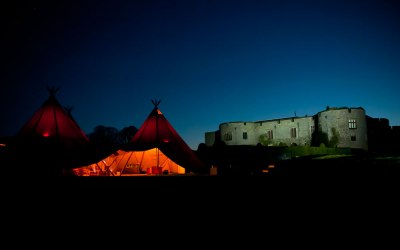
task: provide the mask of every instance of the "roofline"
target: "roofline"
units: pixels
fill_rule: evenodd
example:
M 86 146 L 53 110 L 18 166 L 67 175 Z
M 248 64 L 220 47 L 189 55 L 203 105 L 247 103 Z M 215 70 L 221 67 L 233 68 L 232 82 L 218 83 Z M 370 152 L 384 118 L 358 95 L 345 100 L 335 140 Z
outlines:
M 320 114 L 320 113 L 329 111 L 334 110 L 342 110 L 347 109 L 345 110 L 352 109 L 360 109 L 364 111 L 366 110 L 362 107 L 332 107 L 326 106 L 328 107 L 324 110 L 323 111 L 319 111 L 316 115 Z
M 252 123 L 267 122 L 283 120 L 294 119 L 302 119 L 306 118 L 313 117 L 323 112 L 329 111 L 332 110 L 352 109 L 360 109 L 364 111 L 366 110 L 362 107 L 331 107 L 327 106 L 327 107 L 325 110 L 317 112 L 316 114 L 309 116 L 308 115 L 304 116 L 296 116 L 281 118 L 270 119 L 266 120 L 250 121 L 237 121 L 220 123 L 220 127 L 222 125 L 234 123 Z
M 220 125 L 228 124 L 233 123 L 251 123 L 268 122 L 283 120 L 296 119 L 312 118 L 314 115 L 311 116 L 298 116 L 290 117 L 280 118 L 264 120 L 250 121 L 243 121 L 227 122 L 221 123 Z

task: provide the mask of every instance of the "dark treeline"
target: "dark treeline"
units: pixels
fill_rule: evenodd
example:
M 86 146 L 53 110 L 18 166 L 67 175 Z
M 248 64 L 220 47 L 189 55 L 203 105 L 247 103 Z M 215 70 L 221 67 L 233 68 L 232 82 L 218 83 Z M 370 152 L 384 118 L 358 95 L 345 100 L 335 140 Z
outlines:
M 101 158 L 109 155 L 115 151 L 123 147 L 129 143 L 138 130 L 135 126 L 124 127 L 121 131 L 116 128 L 102 125 L 99 125 L 94 128 L 93 132 L 87 134 L 87 136 L 94 148 L 96 152 L 97 157 Z

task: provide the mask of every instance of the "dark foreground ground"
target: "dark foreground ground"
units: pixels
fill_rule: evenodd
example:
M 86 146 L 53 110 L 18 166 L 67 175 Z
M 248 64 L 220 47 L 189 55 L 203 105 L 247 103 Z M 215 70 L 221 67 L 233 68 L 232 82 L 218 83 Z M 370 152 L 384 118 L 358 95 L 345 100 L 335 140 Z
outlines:
M 44 196 L 48 200 L 75 200 L 108 201 L 112 202 L 127 201 L 137 202 L 142 199 L 159 200 L 174 198 L 176 202 L 211 198 L 218 202 L 222 200 L 235 200 L 239 197 L 255 197 L 260 201 L 266 201 L 274 197 L 293 199 L 306 196 L 315 199 L 332 196 L 339 197 L 343 196 L 352 197 L 393 197 L 397 196 L 400 189 L 400 157 L 365 158 L 348 157 L 329 159 L 315 159 L 306 157 L 277 162 L 268 173 L 264 172 L 243 173 L 224 171 L 217 171 L 218 175 L 200 174 L 167 175 L 117 176 L 60 176 L 50 177 L 16 175 L 3 177 L 7 187 L 4 191 L 10 190 L 21 191 L 30 198 Z
M 79 194 L 114 196 L 125 193 L 133 197 L 137 196 L 158 195 L 176 195 L 205 194 L 212 195 L 220 193 L 228 194 L 243 193 L 241 192 L 268 194 L 284 190 L 294 192 L 305 190 L 311 191 L 320 189 L 339 190 L 354 187 L 358 189 L 380 189 L 384 187 L 399 186 L 400 180 L 400 161 L 399 157 L 368 159 L 352 157 L 328 159 L 316 159 L 304 157 L 296 159 L 278 162 L 267 172 L 250 172 L 241 173 L 237 172 L 221 171 L 216 175 L 202 174 L 164 175 L 120 176 L 113 177 L 103 176 L 63 176 L 43 178 L 33 178 L 28 181 L 34 182 L 34 186 L 44 186 L 49 189 L 53 187 L 63 192 Z
M 277 163 L 274 169 L 268 173 L 249 175 L 226 174 L 217 176 L 189 174 L 177 176 L 172 175 L 115 177 L 87 177 L 69 176 L 49 178 L 31 177 L 3 178 L 3 207 L 9 211 L 2 214 L 18 228 L 30 227 L 41 235 L 43 225 L 50 225 L 46 229 L 62 238 L 62 243 L 75 239 L 85 239 L 102 243 L 115 236 L 122 237 L 124 244 L 133 241 L 144 240 L 143 236 L 151 236 L 150 242 L 160 240 L 153 232 L 169 233 L 170 241 L 175 242 L 175 237 L 183 237 L 192 244 L 197 244 L 204 239 L 222 239 L 228 231 L 227 240 L 234 244 L 248 232 L 251 240 L 260 239 L 265 243 L 280 234 L 283 241 L 298 244 L 297 238 L 304 239 L 306 244 L 332 244 L 341 239 L 354 239 L 355 235 L 361 234 L 357 241 L 370 243 L 369 237 L 376 239 L 377 232 L 393 232 L 399 217 L 398 196 L 400 188 L 399 162 L 390 160 L 366 161 L 362 159 L 332 159 L 320 161 L 304 158 Z M 16 218 L 22 218 L 22 223 L 16 223 Z M 90 233 L 96 237 L 87 237 Z M 5 195 L 11 198 L 5 200 Z
M 398 208 L 398 196 L 400 188 L 400 165 L 398 160 L 368 161 L 361 159 L 332 159 L 320 161 L 303 158 L 277 163 L 272 172 L 250 175 L 227 174 L 221 175 L 196 175 L 198 174 L 112 177 L 89 177 L 67 176 L 43 178 L 38 177 L 4 178 L 3 196 L 4 206 L 13 211 L 29 211 L 29 218 L 35 218 L 39 221 L 43 218 L 49 217 L 58 224 L 63 217 L 73 221 L 102 223 L 131 221 L 126 228 L 137 228 L 139 222 L 153 230 L 155 226 L 159 227 L 161 221 L 167 220 L 168 230 L 172 229 L 177 220 L 184 221 L 192 225 L 206 221 L 204 237 L 211 237 L 215 223 L 223 223 L 230 226 L 238 223 L 238 218 L 262 228 L 271 227 L 270 220 L 280 221 L 279 225 L 287 229 L 286 223 L 296 223 L 300 231 L 309 227 L 310 219 L 317 220 L 326 228 L 335 224 L 334 228 L 343 227 L 356 219 L 369 226 L 371 221 L 387 223 L 400 216 Z M 74 223 L 69 230 L 80 230 Z M 120 228 L 107 228 L 107 230 L 123 230 Z M 247 230 L 240 225 L 240 230 Z M 266 222 L 260 224 L 260 219 Z M 180 229 L 186 231 L 186 227 Z

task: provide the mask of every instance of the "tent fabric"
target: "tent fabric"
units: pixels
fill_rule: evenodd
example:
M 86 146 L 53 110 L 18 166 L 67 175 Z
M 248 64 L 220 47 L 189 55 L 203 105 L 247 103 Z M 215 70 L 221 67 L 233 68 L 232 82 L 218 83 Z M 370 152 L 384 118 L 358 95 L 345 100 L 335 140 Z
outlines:
M 64 109 L 52 93 L 49 98 L 45 101 L 39 110 L 38 109 L 27 123 L 22 127 L 17 136 L 25 139 L 46 138 L 51 138 L 59 141 L 62 146 L 67 149 L 74 147 L 77 145 L 84 145 L 89 144 L 89 140 L 74 119 Z
M 127 151 L 119 150 L 118 153 L 119 154 L 116 158 L 114 162 L 110 167 L 110 171 L 114 173 L 141 173 L 145 172 L 148 173 L 152 173 L 153 170 L 149 169 L 156 167 L 160 167 L 162 172 L 166 171 L 169 173 L 185 173 L 185 169 L 173 161 L 169 158 L 160 150 L 156 148 L 143 151 Z M 154 173 L 159 173 L 158 171 Z
M 120 150 L 100 161 L 92 164 L 84 168 L 73 169 L 76 175 L 109 175 L 113 176 L 137 174 L 141 174 L 145 173 L 150 174 L 172 173 L 181 174 L 185 173 L 185 169 L 170 159 L 157 148 L 153 148 L 145 151 L 128 151 Z M 155 170 L 158 165 L 160 169 Z
M 131 140 L 127 148 L 130 151 L 142 151 L 157 148 L 161 150 L 164 154 L 186 170 L 186 172 L 198 172 L 205 169 L 204 163 L 199 159 L 195 153 L 186 143 L 172 126 L 157 106 L 156 104 L 145 121 Z
M 91 143 L 72 116 L 61 105 L 55 97 L 55 93 L 50 91 L 50 96 L 25 124 L 16 135 L 14 148 L 16 157 L 18 163 L 23 165 L 25 171 L 32 173 L 62 174 L 61 171 L 66 170 L 70 170 L 78 166 L 82 166 L 90 162 Z M 39 170 L 33 167 L 39 165 Z

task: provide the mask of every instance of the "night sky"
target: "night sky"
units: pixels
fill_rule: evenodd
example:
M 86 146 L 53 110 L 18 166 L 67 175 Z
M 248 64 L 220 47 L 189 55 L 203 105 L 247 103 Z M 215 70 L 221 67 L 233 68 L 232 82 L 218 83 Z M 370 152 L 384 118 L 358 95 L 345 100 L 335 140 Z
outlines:
M 204 133 L 217 130 L 220 123 L 235 121 L 254 121 L 297 116 L 313 115 L 329 107 L 364 107 L 368 116 L 388 118 L 391 126 L 400 124 L 400 1 L 337 0 L 305 1 L 298 0 L 254 1 L 208 1 L 204 0 L 162 1 L 83 1 L 23 1 L 2 7 L 1 60 L 0 136 L 15 135 L 24 124 L 49 96 L 46 86 L 60 87 L 56 97 L 63 106 L 73 107 L 72 114 L 85 133 L 91 133 L 98 124 L 120 129 L 130 126 L 140 127 L 153 108 L 152 99 L 161 99 L 160 109 L 171 124 L 193 150 L 204 141 Z

